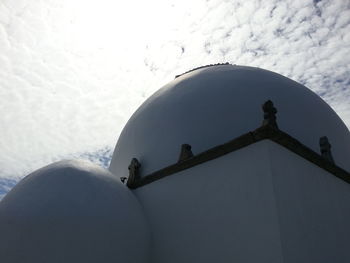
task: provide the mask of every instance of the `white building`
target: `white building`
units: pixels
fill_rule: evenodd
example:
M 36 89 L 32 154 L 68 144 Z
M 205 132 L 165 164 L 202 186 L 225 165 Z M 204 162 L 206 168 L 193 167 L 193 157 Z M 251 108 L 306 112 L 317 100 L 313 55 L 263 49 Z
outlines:
M 115 148 L 109 172 L 88 163 L 75 161 L 55 163 L 26 176 L 0 203 L 0 262 L 130 262 L 134 263 L 251 262 L 350 262 L 349 242 L 350 196 L 350 133 L 336 113 L 320 98 L 302 85 L 280 75 L 261 69 L 224 64 L 199 68 L 177 77 L 147 100 L 134 114 L 125 127 Z M 127 177 L 124 184 L 119 181 Z

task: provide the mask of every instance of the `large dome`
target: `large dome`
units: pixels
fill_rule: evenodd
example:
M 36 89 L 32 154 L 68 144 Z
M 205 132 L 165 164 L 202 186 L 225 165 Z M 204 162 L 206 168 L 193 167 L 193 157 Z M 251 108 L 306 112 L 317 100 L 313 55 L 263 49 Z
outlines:
M 228 141 L 257 128 L 261 125 L 263 117 L 261 106 L 264 102 L 271 99 L 278 110 L 277 121 L 280 129 L 286 132 L 313 150 L 319 153 L 319 138 L 326 135 L 332 145 L 332 152 L 336 164 L 349 171 L 350 163 L 348 159 L 350 155 L 350 137 L 349 130 L 333 110 L 317 95 L 302 85 L 281 75 L 265 70 L 257 68 L 232 65 L 216 65 L 195 70 L 178 77 L 158 91 L 142 104 L 129 120 L 122 132 L 115 149 L 110 167 L 111 171 L 120 176 L 127 175 L 128 166 L 132 158 L 137 158 L 142 165 L 141 176 L 177 162 L 181 145 L 185 143 L 190 144 L 195 154 Z
M 47 166 L 27 176 L 8 193 L 0 203 L 0 254 L 2 263 L 29 262 L 65 262 L 70 263 L 85 262 L 148 262 L 150 245 L 149 229 L 140 205 L 131 192 L 122 184 L 118 178 L 107 171 L 92 164 L 80 161 L 64 161 Z

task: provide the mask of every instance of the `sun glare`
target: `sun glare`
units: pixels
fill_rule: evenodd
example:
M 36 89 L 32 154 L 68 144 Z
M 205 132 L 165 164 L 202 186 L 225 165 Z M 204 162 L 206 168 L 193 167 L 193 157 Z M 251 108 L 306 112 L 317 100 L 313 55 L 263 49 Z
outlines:
M 108 49 L 114 52 L 139 46 L 148 42 L 157 39 L 157 34 L 161 34 L 164 39 L 165 28 L 169 28 L 169 24 L 172 22 L 170 13 L 171 5 L 165 1 L 154 1 L 151 3 L 144 1 L 134 1 L 124 2 L 104 0 L 93 0 L 87 1 L 79 0 L 77 1 L 65 1 L 62 16 L 63 25 L 62 32 L 65 36 L 67 42 L 71 43 L 77 50 L 86 50 L 97 49 L 101 50 Z

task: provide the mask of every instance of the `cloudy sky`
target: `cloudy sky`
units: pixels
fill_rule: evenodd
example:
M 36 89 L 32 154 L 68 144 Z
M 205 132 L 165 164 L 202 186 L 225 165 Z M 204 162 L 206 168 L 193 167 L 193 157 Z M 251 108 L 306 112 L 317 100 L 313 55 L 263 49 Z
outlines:
M 178 74 L 200 65 L 223 62 L 260 67 L 277 72 L 302 83 L 317 93 L 334 108 L 350 128 L 350 0 L 292 0 L 286 1 L 260 0 L 158 0 L 140 1 L 76 0 L 0 0 L 0 155 L 0 197 L 22 177 L 31 171 L 57 160 L 71 158 L 89 159 L 105 166 L 123 126 L 136 108 L 151 94 Z

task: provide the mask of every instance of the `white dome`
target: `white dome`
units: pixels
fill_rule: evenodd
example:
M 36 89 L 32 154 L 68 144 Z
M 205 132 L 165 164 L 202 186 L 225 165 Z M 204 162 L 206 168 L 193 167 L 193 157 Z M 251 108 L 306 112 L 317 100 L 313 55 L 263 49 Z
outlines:
M 263 118 L 261 106 L 267 100 L 272 100 L 278 111 L 277 120 L 280 129 L 286 132 L 314 151 L 319 152 L 319 137 L 327 136 L 332 146 L 332 152 L 336 164 L 349 171 L 350 163 L 348 159 L 350 155 L 350 137 L 349 130 L 337 115 L 320 97 L 304 86 L 296 82 L 278 74 L 258 68 L 230 65 L 218 65 L 198 69 L 180 76 L 152 95 L 134 114 L 130 119 L 123 130 L 116 146 L 109 170 L 121 176 L 126 175 L 128 171 L 128 166 L 132 158 L 137 158 L 141 164 L 141 176 L 148 174 L 176 162 L 179 156 L 181 144 L 190 144 L 195 154 L 228 141 L 257 128 L 261 125 Z
M 2 263 L 27 262 L 64 262 L 68 263 L 85 262 L 124 262 L 143 263 L 148 262 L 150 242 L 148 226 L 138 201 L 128 189 L 114 175 L 99 167 L 83 161 L 64 161 L 47 166 L 27 176 L 8 193 L 0 203 L 0 254 Z

